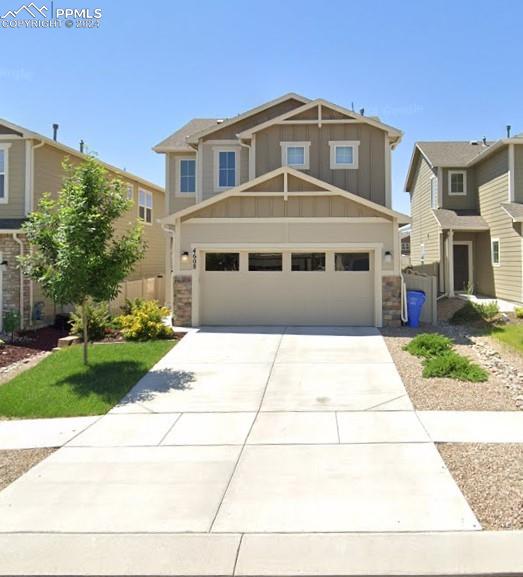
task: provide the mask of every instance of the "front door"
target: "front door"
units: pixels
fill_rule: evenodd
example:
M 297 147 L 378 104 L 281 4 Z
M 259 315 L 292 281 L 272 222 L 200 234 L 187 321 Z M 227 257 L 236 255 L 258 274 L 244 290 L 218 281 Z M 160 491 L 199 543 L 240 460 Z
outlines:
M 469 246 L 464 244 L 454 244 L 453 247 L 454 271 L 454 290 L 457 292 L 463 292 L 467 290 L 471 279 L 469 277 Z

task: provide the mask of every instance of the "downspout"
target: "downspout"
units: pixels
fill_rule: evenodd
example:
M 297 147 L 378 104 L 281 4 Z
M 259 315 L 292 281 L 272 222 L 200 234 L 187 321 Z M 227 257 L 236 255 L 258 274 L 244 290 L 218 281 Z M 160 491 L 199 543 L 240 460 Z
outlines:
M 400 273 L 401 285 L 401 321 L 406 324 L 408 321 L 407 296 L 407 292 L 406 285 L 404 278 L 403 273 Z
M 243 147 L 247 148 L 249 156 L 249 160 L 248 164 L 249 168 L 249 173 L 248 180 L 252 180 L 255 176 L 251 174 L 251 166 L 252 162 L 251 153 L 252 155 L 251 145 L 243 142 L 239 138 L 239 144 Z M 241 158 L 240 160 L 240 167 L 241 165 Z
M 20 329 L 23 330 L 24 328 L 24 308 L 25 304 L 24 299 L 24 276 L 22 268 L 20 266 L 20 297 L 19 295 L 20 302 Z M 18 233 L 14 232 L 13 235 L 13 240 L 19 245 L 20 249 L 19 251 L 20 257 L 23 257 L 24 251 L 23 245 L 23 241 L 17 237 Z

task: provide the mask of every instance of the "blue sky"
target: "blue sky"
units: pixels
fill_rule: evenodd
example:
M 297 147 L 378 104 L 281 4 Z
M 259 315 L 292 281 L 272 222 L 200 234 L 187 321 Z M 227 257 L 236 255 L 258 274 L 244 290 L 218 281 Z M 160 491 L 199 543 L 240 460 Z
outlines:
M 393 202 L 396 209 L 409 212 L 408 197 L 402 186 L 415 140 L 502 138 L 506 124 L 512 124 L 513 133 L 523 132 L 521 53 L 522 1 L 488 1 L 344 1 L 270 0 L 160 1 L 138 2 L 55 0 L 55 7 L 100 7 L 103 11 L 102 25 L 98 30 L 0 30 L 0 116 L 50 136 L 52 122 L 60 123 L 60 141 L 75 147 L 81 138 L 105 160 L 163 185 L 164 181 L 163 157 L 152 152 L 151 147 L 194 116 L 228 117 L 290 91 L 364 109 L 405 132 L 404 139 L 393 155 Z M 1 12 L 19 7 L 19 0 L 0 0 Z

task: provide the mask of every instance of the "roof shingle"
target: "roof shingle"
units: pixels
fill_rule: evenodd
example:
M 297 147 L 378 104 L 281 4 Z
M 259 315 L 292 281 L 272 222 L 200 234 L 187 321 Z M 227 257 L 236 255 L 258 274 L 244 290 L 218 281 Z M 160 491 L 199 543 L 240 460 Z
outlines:
M 486 146 L 480 142 L 476 144 L 465 141 L 433 141 L 431 142 L 417 142 L 416 144 L 434 167 L 464 167 L 474 158 L 484 151 L 492 142 L 487 142 Z
M 482 216 L 478 214 L 468 213 L 465 211 L 461 212 L 445 209 L 433 209 L 433 213 L 442 229 L 465 230 L 475 231 L 482 230 L 489 230 L 489 226 Z
M 187 138 L 191 135 L 206 129 L 215 124 L 217 124 L 219 119 L 211 118 L 194 118 L 175 132 L 159 143 L 154 148 L 154 150 L 160 152 L 166 149 L 180 151 L 193 151 L 194 149 L 187 144 Z

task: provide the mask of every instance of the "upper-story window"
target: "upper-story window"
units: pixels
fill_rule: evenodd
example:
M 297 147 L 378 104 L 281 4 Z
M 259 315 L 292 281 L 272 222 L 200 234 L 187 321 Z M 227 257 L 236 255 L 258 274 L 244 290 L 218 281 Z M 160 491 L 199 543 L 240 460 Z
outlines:
M 310 164 L 309 161 L 309 156 L 310 142 L 281 142 L 282 154 L 282 166 L 288 166 L 299 169 L 309 169 Z
M 359 141 L 329 141 L 330 151 L 330 169 L 357 169 L 359 160 L 358 155 Z
M 127 184 L 127 199 L 132 201 L 134 198 L 134 186 L 131 184 Z
M 2 147 L 0 143 L 0 203 L 8 203 L 8 147 L 6 146 Z
M 196 189 L 196 160 L 193 158 L 183 158 L 179 160 L 179 193 L 194 196 Z
M 139 218 L 148 224 L 152 223 L 153 197 L 152 192 L 141 189 L 139 191 Z
M 467 180 L 466 179 L 466 171 L 450 170 L 448 174 L 448 183 L 449 195 L 453 195 L 460 196 L 466 195 Z
M 238 175 L 239 168 L 238 155 L 238 150 L 233 148 L 217 148 L 215 152 L 216 184 L 216 188 L 221 190 L 233 187 L 237 185 L 239 180 Z
M 430 183 L 431 189 L 431 206 L 433 209 L 437 209 L 439 204 L 438 191 L 438 181 L 437 177 L 433 176 L 435 177 L 431 177 Z

